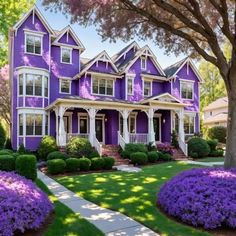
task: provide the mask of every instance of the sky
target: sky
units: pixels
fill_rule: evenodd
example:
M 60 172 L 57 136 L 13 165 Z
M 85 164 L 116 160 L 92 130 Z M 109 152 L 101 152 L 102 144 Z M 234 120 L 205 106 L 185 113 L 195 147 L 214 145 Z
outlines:
M 55 13 L 45 9 L 43 5 L 41 0 L 37 0 L 36 3 L 37 6 L 52 28 L 56 30 L 60 30 L 68 25 L 72 25 L 71 26 L 85 47 L 86 49 L 81 56 L 83 57 L 92 58 L 101 52 L 101 51 L 106 50 L 111 57 L 119 51 L 129 43 L 134 40 L 138 43 L 141 47 L 148 44 L 149 46 L 156 56 L 157 60 L 163 69 L 181 59 L 185 57 L 184 55 L 177 57 L 173 54 L 165 55 L 165 51 L 157 46 L 153 41 L 140 41 L 137 37 L 130 41 L 126 43 L 118 39 L 116 43 L 110 43 L 109 40 L 102 42 L 102 38 L 99 35 L 95 27 L 93 26 L 84 27 L 79 25 L 79 23 L 71 24 L 70 21 L 70 15 L 66 16 L 59 12 Z

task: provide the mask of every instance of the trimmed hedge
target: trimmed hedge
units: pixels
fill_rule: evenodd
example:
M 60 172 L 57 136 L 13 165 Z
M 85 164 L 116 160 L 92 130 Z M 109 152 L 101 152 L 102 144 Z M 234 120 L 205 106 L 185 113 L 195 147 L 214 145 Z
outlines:
M 15 166 L 17 173 L 18 173 L 23 176 L 34 181 L 37 177 L 37 173 L 36 164 L 37 160 L 35 156 L 33 155 L 21 155 L 16 158 Z
M 98 152 L 96 150 L 92 150 L 91 153 L 86 157 L 90 159 L 91 159 L 95 157 L 99 157 L 100 156 Z
M 157 151 L 150 151 L 149 153 L 148 151 L 147 158 L 148 156 L 148 161 L 152 163 L 154 163 L 159 159 L 159 155 L 158 155 Z
M 130 154 L 131 154 L 129 151 L 123 150 L 121 152 L 121 157 L 124 159 L 129 159 L 130 158 Z
M 26 154 L 27 151 L 26 150 L 24 146 L 24 144 L 20 144 L 19 149 L 18 147 L 17 153 L 19 153 L 21 155 Z
M 115 159 L 111 157 L 104 157 L 103 160 L 104 160 L 104 164 L 103 168 L 106 170 L 109 170 L 113 168 L 111 167 L 113 167 L 115 163 Z
M 130 144 L 126 144 L 125 147 L 125 151 L 132 153 L 138 152 L 142 152 L 147 153 L 148 149 L 147 151 L 147 146 L 143 144 L 138 144 L 128 143 Z
M 66 162 L 64 160 L 60 159 L 54 159 L 52 160 L 48 160 L 47 162 L 48 172 L 51 174 L 57 174 L 64 173 L 66 168 Z
M 38 148 L 38 154 L 40 159 L 45 160 L 46 160 L 49 153 L 56 151 L 58 151 L 58 149 L 55 138 L 51 136 L 44 136 L 41 140 L 41 141 Z
M 142 152 L 136 152 L 134 153 L 133 153 L 130 155 L 131 161 L 134 165 L 138 164 L 139 165 L 143 165 L 147 163 L 148 162 L 148 158 L 146 153 Z
M 67 157 L 65 154 L 59 151 L 54 151 L 50 153 L 49 153 L 47 157 L 47 160 L 60 159 L 65 160 Z
M 68 153 L 72 155 L 81 157 L 84 156 L 88 157 L 94 150 L 90 143 L 88 139 L 79 137 L 72 137 L 69 141 L 66 148 Z
M 99 157 L 94 157 L 96 158 L 92 158 L 91 161 L 91 170 L 102 170 L 104 166 L 104 162 L 105 163 L 103 158 Z
M 3 171 L 14 171 L 15 169 L 15 157 L 14 157 L 10 155 L 1 155 L 0 158 L 0 170 Z
M 210 152 L 210 148 L 206 140 L 203 139 L 198 137 L 194 137 L 188 141 L 188 151 L 189 155 L 193 158 L 199 158 L 208 156 Z
M 164 153 L 161 157 L 162 160 L 165 161 L 171 161 L 173 159 L 171 155 L 167 153 Z
M 207 133 L 208 137 L 211 139 L 215 139 L 219 141 L 221 143 L 226 143 L 226 140 L 227 128 L 222 126 L 217 126 L 210 128 Z
M 69 172 L 73 172 L 78 171 L 80 166 L 80 162 L 79 159 L 75 158 L 69 158 L 65 160 L 66 164 L 66 170 Z
M 80 158 L 79 161 L 80 170 L 83 171 L 88 171 L 90 169 L 91 163 L 90 159 L 83 157 L 84 158 Z
M 218 141 L 216 140 L 206 140 L 208 145 L 209 145 L 210 149 L 211 152 L 215 151 L 218 144 Z
M 0 151 L 0 155 L 12 155 L 13 153 L 13 151 L 8 149 L 3 149 L 1 150 Z

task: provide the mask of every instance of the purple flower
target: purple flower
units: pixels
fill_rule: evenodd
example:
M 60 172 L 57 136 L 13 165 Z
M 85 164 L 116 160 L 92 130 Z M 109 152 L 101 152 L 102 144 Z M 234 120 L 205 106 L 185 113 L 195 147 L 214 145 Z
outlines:
M 167 154 L 173 155 L 174 153 L 174 147 L 170 145 L 172 144 L 166 142 L 164 143 L 158 143 L 157 146 L 157 150 L 164 153 L 169 153 Z
M 4 172 L 0 171 L 0 235 L 6 236 L 10 236 L 14 234 L 14 232 L 18 231 L 22 233 L 29 229 L 37 229 L 41 226 L 45 219 L 51 212 L 53 209 L 53 205 L 49 200 L 46 194 L 39 189 L 32 181 L 27 179 L 12 172 Z
M 184 222 L 194 226 L 201 226 L 207 229 L 212 229 L 224 226 L 231 228 L 236 228 L 236 169 L 226 170 L 222 168 L 201 168 L 199 169 L 194 169 L 180 173 L 161 187 L 158 197 L 158 204 L 166 213 L 179 219 Z

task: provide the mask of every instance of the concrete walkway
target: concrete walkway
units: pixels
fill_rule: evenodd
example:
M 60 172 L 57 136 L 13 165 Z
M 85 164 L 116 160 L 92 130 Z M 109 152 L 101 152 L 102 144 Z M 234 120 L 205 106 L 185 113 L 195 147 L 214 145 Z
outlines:
M 118 212 L 112 211 L 108 209 L 103 208 L 80 197 L 60 184 L 39 171 L 38 172 L 38 177 L 58 199 L 65 205 L 70 208 L 73 212 L 78 213 L 84 218 L 94 225 L 108 236 L 159 236 L 158 234 L 152 231 L 148 228 L 144 226 L 132 219 Z
M 224 162 L 201 162 L 195 161 L 185 160 L 187 161 L 182 161 L 189 164 L 191 164 L 205 166 L 212 167 L 223 166 L 224 164 Z

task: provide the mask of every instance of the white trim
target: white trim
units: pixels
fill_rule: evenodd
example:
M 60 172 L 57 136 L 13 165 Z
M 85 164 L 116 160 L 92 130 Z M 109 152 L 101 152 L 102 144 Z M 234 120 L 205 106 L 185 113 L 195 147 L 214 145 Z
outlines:
M 88 113 L 79 112 L 77 113 L 78 119 L 78 132 L 79 134 L 83 134 L 85 133 L 81 133 L 80 130 L 80 120 L 82 116 L 85 117 L 86 117 L 87 121 L 87 130 L 86 134 L 90 133 L 89 132 L 89 118 Z
M 159 120 L 159 140 L 154 140 L 157 142 L 162 142 L 162 125 L 161 127 L 162 123 L 162 119 L 160 118 L 162 118 L 162 114 L 158 113 L 154 113 L 154 117 L 152 118 L 158 118 Z M 155 133 L 155 130 L 154 131 Z
M 60 63 L 65 64 L 72 64 L 72 51 L 73 49 L 69 47 L 61 46 L 60 49 Z M 69 57 L 70 61 L 68 62 L 63 62 L 62 59 L 62 53 L 63 49 L 68 50 L 69 50 L 70 54 L 69 52 L 70 58 Z
M 141 70 L 146 70 L 147 68 L 147 57 L 141 56 L 140 58 Z M 143 60 L 144 62 L 144 68 L 143 65 Z
M 30 29 L 25 28 L 22 30 L 26 33 L 38 36 L 39 35 L 43 36 L 47 34 L 46 32 L 32 30 Z
M 131 133 L 136 133 L 137 129 L 137 118 L 138 112 L 132 112 L 129 114 L 128 121 L 128 132 Z M 131 118 L 134 118 L 135 124 L 134 123 L 134 128 L 135 130 L 134 131 L 136 132 L 131 132 L 130 128 L 131 122 L 131 120 L 130 122 Z
M 127 96 L 133 96 L 134 94 L 134 85 L 135 75 L 127 74 L 126 74 L 126 92 Z M 129 93 L 128 90 L 128 80 L 132 80 L 132 93 Z
M 43 54 L 43 35 L 39 33 L 35 33 L 35 32 L 33 33 L 29 32 L 25 32 L 24 35 L 24 53 L 27 54 L 38 56 L 42 56 Z M 40 39 L 40 54 L 29 52 L 27 52 L 27 36 L 39 37 Z
M 98 77 L 91 76 L 91 94 L 97 96 L 103 96 L 114 97 L 115 95 L 115 80 L 111 78 L 105 78 L 97 76 Z M 112 93 L 113 91 L 112 95 L 102 94 L 99 93 L 99 81 L 98 84 L 98 93 L 94 93 L 93 90 L 93 85 L 94 79 L 97 79 L 98 81 L 103 80 L 105 80 L 105 93 L 107 89 L 107 82 L 108 80 L 112 81 L 113 86 Z
M 69 133 L 72 133 L 72 131 L 73 119 L 72 121 L 73 112 L 65 112 L 63 116 L 63 118 L 66 117 L 68 117 L 69 125 Z M 65 124 L 64 125 L 65 127 Z
M 105 77 L 113 79 L 122 78 L 124 77 L 122 76 L 112 74 L 108 74 L 100 72 L 88 71 L 85 73 L 88 74 L 96 76 Z M 73 80 L 75 78 L 74 76 Z
M 194 101 L 194 83 L 189 81 L 180 81 L 180 98 L 184 100 Z M 182 95 L 182 88 L 183 84 L 190 84 L 192 87 L 192 98 L 183 98 Z
M 180 81 L 184 83 L 195 83 L 195 81 L 191 80 L 183 79 L 179 78 L 179 82 Z
M 22 70 L 27 73 L 30 73 L 31 70 L 34 70 L 43 71 L 43 72 L 48 74 L 49 76 L 49 70 L 48 70 L 44 68 L 35 67 L 27 66 L 22 66 L 14 68 L 17 70 Z
M 196 117 L 196 112 L 194 111 L 184 111 L 183 118 L 186 116 L 187 116 L 190 118 L 188 119 L 193 118 L 193 122 L 194 120 L 193 124 L 194 128 L 193 133 L 186 133 L 184 132 L 186 137 L 186 135 L 193 135 L 195 133 L 196 129 L 195 124 L 196 126 L 196 119 L 195 121 Z M 184 121 L 183 119 L 183 123 L 184 125 Z M 188 128 L 189 130 L 189 127 Z
M 59 80 L 59 93 L 62 94 L 71 94 L 71 85 L 72 81 L 69 79 L 65 79 L 67 78 L 60 77 Z M 66 92 L 62 92 L 61 90 L 62 86 L 61 88 L 61 82 L 64 81 L 69 82 L 69 92 L 68 93 Z
M 102 142 L 99 143 L 105 144 L 105 139 L 106 141 L 105 136 L 105 114 L 97 114 L 95 118 L 95 123 L 96 125 L 96 120 L 102 120 L 102 127 L 103 125 L 102 129 L 104 130 L 102 130 L 103 134 L 103 138 Z M 96 133 L 96 128 L 95 130 L 95 135 Z

